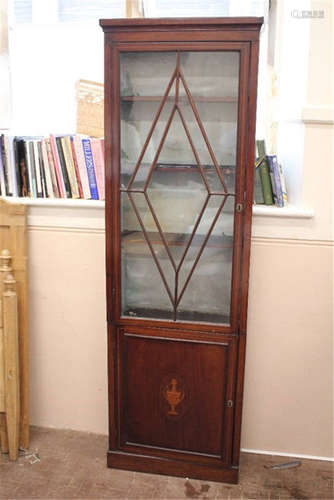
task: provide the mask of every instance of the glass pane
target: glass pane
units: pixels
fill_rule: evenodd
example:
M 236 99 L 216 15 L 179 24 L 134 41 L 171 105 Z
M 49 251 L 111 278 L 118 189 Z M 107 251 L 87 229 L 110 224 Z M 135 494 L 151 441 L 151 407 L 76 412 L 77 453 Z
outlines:
M 217 323 L 228 323 L 230 303 L 233 244 L 234 202 L 233 197 L 211 196 L 198 229 L 185 256 L 178 278 L 179 300 L 177 311 L 177 319 L 192 321 L 207 321 Z
M 229 323 L 231 287 L 237 128 L 239 56 L 237 52 L 138 52 L 122 54 L 120 63 L 121 73 L 121 150 L 122 232 L 122 315 L 162 319 L 225 323 Z
M 122 308 L 122 315 L 134 317 L 138 316 L 151 317 L 161 317 L 165 319 L 172 319 L 173 315 L 173 310 L 171 301 L 158 269 L 156 263 L 152 257 L 151 251 L 140 223 L 132 204 L 135 203 L 139 206 L 138 213 L 142 215 L 143 205 L 142 200 L 130 200 L 128 194 L 122 192 L 121 196 L 122 216 L 121 222 L 122 238 L 121 248 L 122 290 L 121 296 Z M 165 255 L 157 255 L 161 266 L 166 274 L 166 268 L 169 264 L 168 260 Z M 157 243 L 154 246 L 154 250 L 157 254 L 162 246 Z M 153 241 L 153 235 L 157 236 L 155 231 L 152 231 L 149 240 Z
M 145 182 L 149 167 L 154 158 L 169 116 L 172 110 L 171 101 L 174 97 L 175 85 L 173 78 L 176 62 L 176 54 L 168 52 L 163 53 L 151 52 L 144 53 L 121 53 L 120 69 L 121 105 L 121 179 L 124 186 L 128 185 L 137 163 L 139 162 L 140 168 L 133 180 L 132 187 L 142 187 Z M 168 97 L 161 108 L 162 97 L 168 92 Z M 159 115 L 159 120 L 154 128 L 152 128 L 154 121 Z

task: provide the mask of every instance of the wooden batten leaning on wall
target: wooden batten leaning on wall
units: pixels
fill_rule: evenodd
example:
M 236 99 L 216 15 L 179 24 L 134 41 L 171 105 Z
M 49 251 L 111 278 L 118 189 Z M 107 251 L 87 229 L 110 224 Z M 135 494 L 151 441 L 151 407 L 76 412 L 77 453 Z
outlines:
M 7 438 L 16 441 L 20 448 L 29 448 L 29 389 L 28 346 L 28 315 L 27 292 L 27 248 L 26 225 L 26 207 L 23 205 L 7 203 L 0 199 L 0 219 L 1 287 L 0 356 L 2 356 L 0 363 L 3 372 L 2 383 L 0 374 L 0 430 L 1 450 L 5 452 L 10 451 L 10 458 L 16 458 L 15 454 L 8 445 Z M 10 391 L 7 403 L 10 412 L 6 415 L 6 391 Z M 17 418 L 19 427 L 18 432 L 12 420 Z M 17 384 L 11 381 L 13 374 L 18 376 Z M 10 370 L 10 383 L 6 385 L 5 380 Z M 12 348 L 17 342 L 16 355 Z M 6 332 L 10 332 L 10 342 Z M 4 402 L 1 406 L 1 396 Z M 19 417 L 16 416 L 19 408 Z

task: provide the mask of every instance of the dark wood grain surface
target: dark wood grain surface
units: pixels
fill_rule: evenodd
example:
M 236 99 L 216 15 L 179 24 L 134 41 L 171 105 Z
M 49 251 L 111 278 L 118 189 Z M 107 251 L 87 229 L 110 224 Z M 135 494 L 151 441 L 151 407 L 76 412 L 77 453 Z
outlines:
M 110 467 L 231 482 L 237 482 L 238 473 L 246 335 L 251 223 L 258 50 L 258 41 L 262 18 L 220 18 L 188 19 L 117 19 L 99 21 L 105 33 L 105 120 L 106 174 L 106 244 L 109 404 L 110 428 L 108 462 Z M 234 240 L 227 243 L 233 253 L 233 264 L 230 319 L 224 324 L 217 324 L 213 316 L 210 322 L 123 317 L 121 312 L 121 239 L 120 200 L 120 91 L 119 58 L 122 51 L 237 51 L 240 55 L 237 143 L 234 202 L 242 207 L 234 216 Z M 149 96 L 139 99 L 134 96 L 124 97 L 132 101 L 152 102 Z M 210 241 L 224 249 L 226 242 L 218 238 Z

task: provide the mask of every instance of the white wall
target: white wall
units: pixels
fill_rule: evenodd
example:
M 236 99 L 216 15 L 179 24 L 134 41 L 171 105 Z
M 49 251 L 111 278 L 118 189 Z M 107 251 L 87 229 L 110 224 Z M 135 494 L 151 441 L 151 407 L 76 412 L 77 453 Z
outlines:
M 332 247 L 330 242 L 287 238 L 270 238 L 257 236 L 252 241 L 248 332 L 242 448 L 331 457 L 332 334 L 331 330 L 332 284 Z M 50 211 L 55 212 L 52 208 L 30 208 L 29 225 L 31 368 L 31 422 L 36 425 L 76 429 L 107 434 L 107 383 L 103 209 L 89 209 L 90 216 L 82 209 L 80 218 L 76 208 L 72 218 L 70 209 L 58 209 L 50 227 Z M 261 226 L 261 219 L 255 216 L 255 228 Z
M 9 98 L 10 94 L 10 83 L 9 64 L 8 41 L 8 36 L 7 13 L 8 7 L 7 0 L 0 0 L 0 112 L 0 129 L 5 129 L 9 127 L 10 121 L 10 102 Z

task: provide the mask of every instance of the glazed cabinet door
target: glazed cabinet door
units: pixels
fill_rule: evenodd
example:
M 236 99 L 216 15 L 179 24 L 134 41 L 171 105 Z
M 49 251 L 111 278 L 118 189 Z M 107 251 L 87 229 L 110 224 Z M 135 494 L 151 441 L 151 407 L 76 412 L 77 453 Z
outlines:
M 121 45 L 117 51 L 113 91 L 119 98 L 118 116 L 114 111 L 114 149 L 112 153 L 114 188 L 111 200 L 119 201 L 119 211 L 115 211 L 114 296 L 114 319 L 129 323 L 133 320 L 164 322 L 172 322 L 177 326 L 215 324 L 219 328 L 235 329 L 237 318 L 238 287 L 240 275 L 242 210 L 244 198 L 244 169 L 242 163 L 242 151 L 245 147 L 245 126 L 240 127 L 240 120 L 246 109 L 248 66 L 248 43 L 189 44 L 177 48 L 162 43 L 153 51 L 151 46 L 137 45 L 135 51 Z

